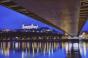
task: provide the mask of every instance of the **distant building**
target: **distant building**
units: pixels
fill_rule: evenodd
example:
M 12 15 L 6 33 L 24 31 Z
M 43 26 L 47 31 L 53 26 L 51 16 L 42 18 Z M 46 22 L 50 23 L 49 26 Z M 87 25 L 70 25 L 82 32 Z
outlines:
M 12 30 L 9 29 L 5 29 L 1 31 L 8 32 Z
M 23 29 L 38 29 L 39 28 L 37 24 L 36 26 L 32 24 L 30 25 L 24 25 L 23 23 L 22 28 Z

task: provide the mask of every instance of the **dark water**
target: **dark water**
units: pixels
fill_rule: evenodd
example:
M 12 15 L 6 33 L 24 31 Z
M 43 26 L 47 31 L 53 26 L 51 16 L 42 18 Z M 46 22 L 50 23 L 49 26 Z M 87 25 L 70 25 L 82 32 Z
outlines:
M 77 43 L 65 42 L 0 42 L 0 58 L 88 58 L 88 43 L 82 42 Z

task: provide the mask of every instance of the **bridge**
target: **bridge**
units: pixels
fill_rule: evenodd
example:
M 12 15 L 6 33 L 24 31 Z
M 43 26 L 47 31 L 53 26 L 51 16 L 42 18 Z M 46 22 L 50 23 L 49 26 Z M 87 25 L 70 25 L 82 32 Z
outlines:
M 46 0 L 39 1 L 41 0 L 29 0 L 31 1 L 27 0 L 14 0 L 16 1 L 12 0 L 0 0 L 0 4 L 7 7 L 12 9 L 16 11 L 26 15 L 29 16 L 30 16 L 36 19 L 37 20 L 38 20 L 52 26 L 54 26 L 54 27 L 64 31 L 64 32 L 74 36 L 80 35 L 79 34 L 83 26 L 87 19 L 88 14 L 88 10 L 87 5 L 88 7 L 88 1 L 86 0 L 80 0 L 82 1 L 78 0 L 51 0 L 53 1 L 49 0 L 44 1 Z

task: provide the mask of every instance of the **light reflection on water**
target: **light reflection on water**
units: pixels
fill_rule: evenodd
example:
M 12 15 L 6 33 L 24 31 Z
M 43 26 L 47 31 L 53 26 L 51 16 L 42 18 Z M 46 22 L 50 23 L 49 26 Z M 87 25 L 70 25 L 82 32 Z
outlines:
M 88 43 L 82 42 L 77 43 L 67 42 L 0 42 L 0 58 L 88 58 L 88 54 L 87 56 L 88 52 Z

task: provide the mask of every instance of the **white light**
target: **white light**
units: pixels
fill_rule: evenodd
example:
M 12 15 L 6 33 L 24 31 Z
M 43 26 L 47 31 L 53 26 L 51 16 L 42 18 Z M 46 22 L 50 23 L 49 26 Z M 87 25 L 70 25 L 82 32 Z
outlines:
M 18 48 L 18 43 L 15 43 L 15 47 Z
M 49 52 L 49 57 L 51 53 L 49 48 L 48 54 Z
M 38 27 L 39 26 L 35 26 L 32 24 L 27 26 L 23 24 L 22 27 L 22 29 L 37 29 Z
M 52 52 L 53 55 L 54 50 L 53 52 L 53 48 L 51 52 Z
M 17 37 L 16 37 L 17 39 L 19 38 Z
M 84 55 L 86 58 L 86 43 L 83 43 Z
M 68 46 L 68 43 L 65 44 L 66 53 L 68 53 L 68 48 L 69 50 Z
M 73 47 L 74 49 L 78 49 L 79 46 L 78 43 L 73 43 Z
M 69 43 L 69 51 L 70 51 L 72 47 L 72 43 Z
M 22 58 L 24 58 L 24 52 L 22 50 Z

